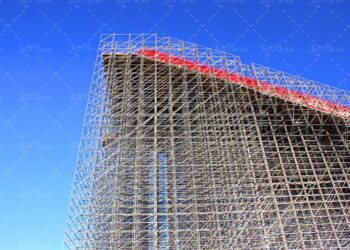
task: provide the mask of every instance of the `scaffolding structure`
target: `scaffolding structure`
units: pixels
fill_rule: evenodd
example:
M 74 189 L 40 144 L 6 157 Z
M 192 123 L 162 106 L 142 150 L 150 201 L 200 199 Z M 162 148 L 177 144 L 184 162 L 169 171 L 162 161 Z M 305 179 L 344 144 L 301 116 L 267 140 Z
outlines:
M 167 37 L 159 37 L 155 34 L 101 35 L 101 38 L 84 123 L 65 237 L 65 249 L 291 249 L 350 249 L 350 95 L 344 91 L 257 65 L 243 65 L 239 57 L 215 50 Z

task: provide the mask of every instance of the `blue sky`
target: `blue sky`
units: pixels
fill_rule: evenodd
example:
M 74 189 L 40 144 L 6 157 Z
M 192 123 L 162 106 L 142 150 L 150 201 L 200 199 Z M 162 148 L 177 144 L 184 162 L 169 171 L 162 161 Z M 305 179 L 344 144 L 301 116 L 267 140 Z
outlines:
M 60 0 L 0 0 L 0 249 L 31 250 L 60 249 L 62 245 L 66 215 L 86 102 L 100 33 L 155 33 L 197 43 L 209 47 L 217 48 L 240 56 L 244 63 L 253 62 L 295 74 L 350 91 L 350 2 L 343 0 L 308 0 L 304 1 L 288 0 L 210 0 L 206 1 L 194 0 Z

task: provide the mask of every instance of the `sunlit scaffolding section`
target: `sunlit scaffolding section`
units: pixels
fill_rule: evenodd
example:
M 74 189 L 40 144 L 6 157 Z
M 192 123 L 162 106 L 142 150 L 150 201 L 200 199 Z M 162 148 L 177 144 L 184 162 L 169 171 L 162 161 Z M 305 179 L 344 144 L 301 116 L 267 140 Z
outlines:
M 350 150 L 349 146 L 350 96 L 345 91 L 254 64 L 243 64 L 238 56 L 167 37 L 159 37 L 155 34 L 109 34 L 101 36 L 84 122 L 72 193 L 64 244 L 65 249 L 344 249 L 350 248 Z

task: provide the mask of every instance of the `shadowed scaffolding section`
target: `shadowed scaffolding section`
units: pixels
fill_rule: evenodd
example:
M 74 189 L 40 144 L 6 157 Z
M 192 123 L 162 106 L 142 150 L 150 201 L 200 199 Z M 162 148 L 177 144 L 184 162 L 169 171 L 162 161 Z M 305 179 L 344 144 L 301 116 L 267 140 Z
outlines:
M 253 249 L 311 249 L 348 248 L 350 243 L 350 202 L 349 95 L 343 91 L 260 66 L 241 64 L 239 57 L 170 38 L 160 38 L 153 34 L 127 35 L 102 35 L 85 118 L 66 232 L 65 249 Z

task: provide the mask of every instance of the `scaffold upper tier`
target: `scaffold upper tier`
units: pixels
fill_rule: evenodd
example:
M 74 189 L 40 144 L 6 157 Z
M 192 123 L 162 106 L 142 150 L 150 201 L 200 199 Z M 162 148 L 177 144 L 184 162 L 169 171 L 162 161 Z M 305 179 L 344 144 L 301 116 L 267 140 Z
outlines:
M 294 103 L 300 104 L 312 109 L 318 110 L 327 114 L 331 114 L 345 119 L 350 121 L 350 107 L 312 95 L 301 92 L 302 91 L 291 90 L 285 87 L 277 86 L 266 81 L 262 81 L 233 72 L 233 73 L 208 65 L 199 63 L 176 56 L 169 55 L 169 54 L 152 49 L 141 49 L 136 54 L 165 63 L 171 64 L 172 66 L 183 67 L 188 70 L 195 71 L 207 76 L 213 77 L 235 84 L 239 84 L 250 89 L 252 89 L 271 96 L 272 95 L 282 99 L 290 101 Z

